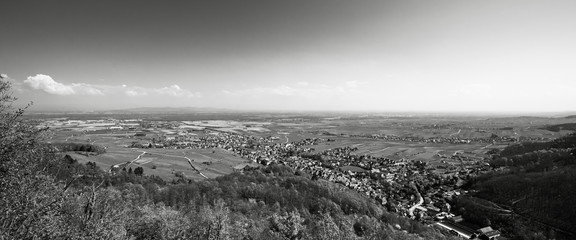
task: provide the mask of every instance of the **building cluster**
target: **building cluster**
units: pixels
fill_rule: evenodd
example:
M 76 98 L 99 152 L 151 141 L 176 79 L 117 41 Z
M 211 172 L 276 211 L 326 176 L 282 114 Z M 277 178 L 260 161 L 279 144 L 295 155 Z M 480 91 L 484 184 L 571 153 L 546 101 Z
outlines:
M 368 138 L 384 140 L 395 141 L 430 143 L 455 144 L 485 143 L 489 144 L 501 143 L 522 142 L 547 141 L 551 139 L 547 138 L 539 137 L 529 137 L 523 136 L 517 137 L 503 136 L 499 136 L 493 135 L 489 137 L 463 138 L 457 136 L 443 137 L 427 137 L 429 138 L 418 136 L 401 136 L 381 134 L 351 134 L 350 137 Z M 334 134 L 328 133 L 323 133 L 326 135 L 332 135 Z
M 448 158 L 462 163 L 455 165 L 447 163 L 445 169 L 438 169 L 420 161 L 410 161 L 403 159 L 392 159 L 367 155 L 355 155 L 356 147 L 343 147 L 330 149 L 319 153 L 314 152 L 312 146 L 330 140 L 322 138 L 304 139 L 300 141 L 287 143 L 280 143 L 276 137 L 259 137 L 223 132 L 211 132 L 185 147 L 190 148 L 218 148 L 225 149 L 243 158 L 265 165 L 272 163 L 285 164 L 297 170 L 308 172 L 314 177 L 342 184 L 352 189 L 365 194 L 386 206 L 389 210 L 427 222 L 443 219 L 445 214 L 450 211 L 449 200 L 461 194 L 459 187 L 462 179 L 487 167 L 472 161 L 464 161 L 466 157 L 456 154 Z
M 424 195 L 423 204 L 415 218 L 432 221 L 436 218 L 436 213 L 450 210 L 450 205 L 446 202 L 454 196 L 460 194 L 457 184 L 459 178 L 452 176 L 448 177 L 434 173 L 433 168 L 420 161 L 395 160 L 367 155 L 352 155 L 354 148 L 345 147 L 332 149 L 320 153 L 321 161 L 308 158 L 293 158 L 285 163 L 296 169 L 306 171 L 318 177 L 342 184 L 373 198 L 384 205 L 390 210 L 406 216 L 411 215 L 409 209 L 418 203 L 420 198 Z M 429 213 L 427 209 L 433 209 Z
M 437 225 L 447 230 L 454 235 L 467 239 L 493 240 L 498 238 L 501 234 L 499 230 L 494 230 L 491 226 L 481 227 L 474 226 L 465 222 L 461 216 L 453 216 L 444 221 L 438 222 Z

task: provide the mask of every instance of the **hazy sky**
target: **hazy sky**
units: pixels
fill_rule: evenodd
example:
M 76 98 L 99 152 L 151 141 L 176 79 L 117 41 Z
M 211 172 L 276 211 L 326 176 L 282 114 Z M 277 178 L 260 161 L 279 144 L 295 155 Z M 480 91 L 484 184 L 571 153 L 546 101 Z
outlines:
M 209 107 L 256 110 L 470 111 L 511 112 L 576 110 L 576 1 L 481 0 L 475 1 L 406 1 L 295 0 L 165 1 L 81 1 L 18 1 L 3 2 L 0 12 L 0 73 L 7 74 L 14 87 L 14 95 L 25 102 L 34 101 L 34 110 L 51 109 L 79 109 L 94 110 L 139 107 Z

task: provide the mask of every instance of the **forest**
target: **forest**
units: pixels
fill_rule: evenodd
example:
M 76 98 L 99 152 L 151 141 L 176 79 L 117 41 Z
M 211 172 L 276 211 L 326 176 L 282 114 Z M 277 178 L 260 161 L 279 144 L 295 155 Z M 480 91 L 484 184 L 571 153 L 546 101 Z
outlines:
M 507 147 L 501 151 L 492 150 L 492 159 L 490 163 L 493 167 L 506 169 L 506 171 L 496 171 L 473 178 L 467 184 L 468 188 L 475 192 L 474 197 L 465 197 L 458 199 L 457 205 L 468 218 L 479 223 L 488 222 L 513 238 L 520 239 L 573 239 L 576 235 L 573 229 L 576 224 L 576 208 L 574 208 L 574 200 L 576 196 L 576 133 L 572 133 L 560 138 L 546 142 L 534 142 L 518 143 Z
M 542 128 L 549 131 L 558 132 L 561 130 L 565 130 L 576 131 L 576 123 L 566 123 L 564 124 L 560 124 L 547 126 Z M 570 117 L 565 117 L 568 118 L 574 118 L 574 116 L 568 116 Z

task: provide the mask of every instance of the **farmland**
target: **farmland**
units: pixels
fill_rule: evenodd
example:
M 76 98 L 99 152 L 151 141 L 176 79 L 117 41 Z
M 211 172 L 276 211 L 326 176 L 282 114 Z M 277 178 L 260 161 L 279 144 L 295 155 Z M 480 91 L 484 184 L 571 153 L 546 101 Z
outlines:
M 180 149 L 158 148 L 142 149 L 130 147 L 133 142 L 141 142 L 151 140 L 151 138 L 134 138 L 134 132 L 126 131 L 116 131 L 113 133 L 93 133 L 62 131 L 64 132 L 54 132 L 51 141 L 56 142 L 65 141 L 63 142 L 88 143 L 106 147 L 106 153 L 97 155 L 90 155 L 79 152 L 69 152 L 70 155 L 81 162 L 85 163 L 90 161 L 95 162 L 104 169 L 109 169 L 115 165 L 129 163 L 124 166 L 127 168 L 143 167 L 146 174 L 159 176 L 167 180 L 171 179 L 178 175 L 191 179 L 200 180 L 206 177 L 211 178 L 231 173 L 234 166 L 246 162 L 246 160 L 240 158 L 225 150 L 221 149 L 210 150 L 204 149 Z M 187 158 L 191 160 L 192 164 L 198 171 L 194 170 L 187 161 Z M 161 135 L 152 135 L 155 137 Z
M 144 168 L 146 174 L 156 175 L 168 180 L 178 175 L 186 178 L 199 180 L 207 177 L 212 178 L 231 173 L 236 165 L 251 163 L 253 159 L 242 158 L 229 149 L 218 147 L 206 149 L 179 147 L 183 143 L 194 143 L 203 137 L 224 134 L 236 134 L 254 137 L 269 137 L 271 142 L 279 144 L 294 142 L 314 138 L 322 138 L 332 140 L 308 146 L 317 153 L 336 148 L 349 147 L 357 148 L 353 154 L 409 161 L 424 161 L 431 164 L 438 163 L 455 154 L 460 154 L 476 161 L 481 160 L 485 157 L 484 153 L 493 148 L 502 148 L 514 142 L 526 140 L 544 140 L 551 139 L 564 135 L 570 131 L 550 131 L 543 129 L 549 125 L 570 123 L 572 118 L 518 117 L 493 117 L 475 116 L 469 117 L 423 116 L 348 115 L 325 114 L 249 114 L 237 115 L 235 119 L 226 114 L 223 120 L 217 119 L 222 116 L 193 115 L 186 121 L 186 116 L 171 114 L 161 117 L 157 115 L 139 115 L 137 119 L 122 115 L 92 117 L 79 114 L 46 118 L 41 115 L 31 115 L 30 119 L 41 120 L 43 126 L 47 126 L 52 130 L 47 138 L 47 142 L 62 142 L 87 143 L 106 147 L 106 154 L 90 155 L 77 152 L 68 153 L 82 162 L 94 161 L 106 170 L 121 163 L 127 168 L 139 166 Z M 192 167 L 188 162 L 187 158 L 191 160 Z

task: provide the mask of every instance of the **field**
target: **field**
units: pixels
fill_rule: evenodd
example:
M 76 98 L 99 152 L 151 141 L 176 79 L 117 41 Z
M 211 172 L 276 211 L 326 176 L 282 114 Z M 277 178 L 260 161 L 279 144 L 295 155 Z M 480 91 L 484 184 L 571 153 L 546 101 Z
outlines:
M 183 174 L 186 178 L 200 180 L 206 178 L 212 178 L 231 173 L 234 167 L 247 161 L 225 150 L 219 149 L 210 150 L 206 149 L 176 149 L 154 148 L 147 149 L 135 148 L 129 147 L 133 142 L 147 140 L 146 139 L 134 137 L 134 132 L 128 132 L 109 134 L 84 134 L 80 132 L 72 132 L 66 131 L 57 133 L 50 139 L 54 142 L 63 142 L 90 143 L 106 147 L 106 153 L 94 156 L 75 152 L 66 152 L 81 163 L 92 162 L 96 162 L 101 168 L 106 170 L 115 165 L 130 162 L 125 168 L 135 168 L 139 166 L 144 168 L 144 174 L 159 176 L 167 180 L 175 178 L 177 173 Z M 195 169 L 190 166 L 187 158 L 191 160 L 192 165 Z
M 230 114 L 220 115 L 140 115 L 139 124 L 135 123 L 130 116 L 115 115 L 116 119 L 130 119 L 128 120 L 110 120 L 112 116 L 60 116 L 46 122 L 54 131 L 45 139 L 49 142 L 62 142 L 89 143 L 106 147 L 106 153 L 94 156 L 71 152 L 67 153 L 82 162 L 94 161 L 104 169 L 110 169 L 113 165 L 126 164 L 127 168 L 143 167 L 145 174 L 156 175 L 168 180 L 175 178 L 177 175 L 198 180 L 217 177 L 234 172 L 234 167 L 251 162 L 226 150 L 218 148 L 210 149 L 135 148 L 135 144 L 148 145 L 170 136 L 174 138 L 184 133 L 190 141 L 206 135 L 222 133 L 248 135 L 259 137 L 274 137 L 276 143 L 289 143 L 305 139 L 320 138 L 334 140 L 310 146 L 317 153 L 339 147 L 354 147 L 359 149 L 352 154 L 387 158 L 391 159 L 418 160 L 434 165 L 445 164 L 457 164 L 462 161 L 480 161 L 486 157 L 485 153 L 492 148 L 503 148 L 511 142 L 473 142 L 465 144 L 445 142 L 439 143 L 418 141 L 377 139 L 370 137 L 377 135 L 404 138 L 489 139 L 493 136 L 518 140 L 525 138 L 544 141 L 562 136 L 572 132 L 567 130 L 551 131 L 545 129 L 549 126 L 574 122 L 575 118 L 551 117 L 499 117 L 477 116 L 450 116 L 426 115 L 422 116 L 402 115 L 316 114 L 282 114 L 247 113 L 235 115 Z M 124 128 L 111 130 L 111 126 L 121 126 Z

